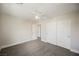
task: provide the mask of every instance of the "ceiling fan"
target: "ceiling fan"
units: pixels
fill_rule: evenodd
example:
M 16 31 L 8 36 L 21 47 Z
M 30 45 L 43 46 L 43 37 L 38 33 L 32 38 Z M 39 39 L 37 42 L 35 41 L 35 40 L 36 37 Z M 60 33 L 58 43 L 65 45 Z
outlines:
M 36 10 L 33 12 L 32 13 L 34 16 L 35 20 L 44 20 L 51 19 L 41 10 Z

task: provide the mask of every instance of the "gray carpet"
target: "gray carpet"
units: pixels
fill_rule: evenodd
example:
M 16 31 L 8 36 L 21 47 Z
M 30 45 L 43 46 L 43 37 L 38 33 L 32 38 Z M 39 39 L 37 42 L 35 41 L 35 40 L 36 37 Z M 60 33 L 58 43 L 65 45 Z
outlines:
M 79 54 L 74 53 L 70 51 L 69 50 L 55 45 L 43 42 L 40 40 L 35 40 L 31 41 L 21 44 L 18 45 L 5 48 L 0 51 L 0 55 L 3 56 L 79 56 Z

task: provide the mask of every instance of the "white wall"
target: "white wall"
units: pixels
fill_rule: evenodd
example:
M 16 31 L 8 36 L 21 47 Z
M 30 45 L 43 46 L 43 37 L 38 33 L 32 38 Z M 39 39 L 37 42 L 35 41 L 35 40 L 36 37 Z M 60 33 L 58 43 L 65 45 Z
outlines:
M 74 15 L 72 18 L 72 22 L 71 25 L 72 23 L 71 28 L 72 39 L 71 42 L 71 51 L 73 51 L 77 53 L 79 53 L 79 13 L 78 12 L 75 14 Z
M 1 13 L 0 15 L 0 43 L 1 41 Z M 1 46 L 1 42 L 0 44 Z
M 32 23 L 28 21 L 22 20 L 15 17 L 12 17 L 8 15 L 2 15 L 2 19 L 0 20 L 1 22 L 1 33 L 2 31 L 1 35 L 0 44 L 0 48 L 3 48 L 8 46 L 15 45 L 20 43 L 25 42 L 32 40 Z

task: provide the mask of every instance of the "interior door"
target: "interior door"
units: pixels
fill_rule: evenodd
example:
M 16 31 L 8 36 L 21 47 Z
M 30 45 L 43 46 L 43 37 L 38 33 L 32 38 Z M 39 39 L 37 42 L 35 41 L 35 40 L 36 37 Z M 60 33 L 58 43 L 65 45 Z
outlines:
M 37 33 L 36 30 L 37 32 L 37 28 L 36 24 L 32 24 L 32 39 L 37 39 Z
M 56 21 L 51 21 L 47 23 L 46 26 L 46 41 L 49 43 L 57 45 L 56 44 Z
M 61 46 L 62 47 L 70 49 L 70 42 L 71 38 L 70 29 L 70 22 L 71 24 L 70 20 L 57 20 L 57 45 Z

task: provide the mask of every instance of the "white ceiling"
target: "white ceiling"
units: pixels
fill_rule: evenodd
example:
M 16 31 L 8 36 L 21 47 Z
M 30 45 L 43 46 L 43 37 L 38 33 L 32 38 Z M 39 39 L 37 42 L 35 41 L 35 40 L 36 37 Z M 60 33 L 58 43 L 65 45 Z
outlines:
M 62 15 L 66 13 L 72 12 L 78 10 L 78 6 L 79 4 L 71 3 L 70 4 L 66 3 L 23 3 L 25 4 L 18 3 L 20 4 L 16 3 L 11 3 L 13 4 L 9 3 L 11 4 L 5 3 L 7 4 L 0 4 L 0 8 L 2 11 L 1 12 L 5 14 L 7 14 L 13 16 L 14 16 L 28 20 L 35 20 L 35 15 L 38 13 L 40 14 L 42 20 L 43 19 L 49 19 L 59 15 Z M 40 11 L 42 13 L 39 13 Z M 36 13 L 35 14 L 35 12 L 36 12 Z M 39 12 L 38 12 L 38 11 L 39 11 Z

